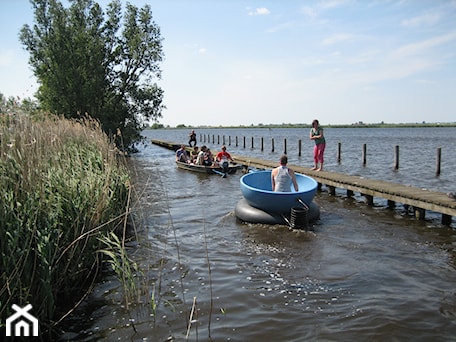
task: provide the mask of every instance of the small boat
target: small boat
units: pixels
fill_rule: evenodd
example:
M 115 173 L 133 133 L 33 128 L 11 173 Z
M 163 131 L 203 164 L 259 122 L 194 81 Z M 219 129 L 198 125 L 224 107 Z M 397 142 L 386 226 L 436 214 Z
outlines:
M 217 174 L 225 177 L 229 174 L 234 174 L 242 166 L 237 164 L 229 164 L 225 167 L 217 166 L 209 166 L 199 165 L 191 163 L 187 163 L 178 161 L 175 162 L 178 168 L 190 171 L 209 174 Z
M 292 208 L 297 207 L 308 207 L 311 203 L 317 190 L 318 183 L 311 177 L 301 174 L 295 173 L 299 189 L 297 192 L 290 188 L 290 192 L 272 192 L 271 171 L 258 171 L 246 174 L 240 178 L 240 183 L 241 191 L 243 196 L 249 205 L 253 207 L 264 211 L 268 213 L 283 214 L 289 214 Z

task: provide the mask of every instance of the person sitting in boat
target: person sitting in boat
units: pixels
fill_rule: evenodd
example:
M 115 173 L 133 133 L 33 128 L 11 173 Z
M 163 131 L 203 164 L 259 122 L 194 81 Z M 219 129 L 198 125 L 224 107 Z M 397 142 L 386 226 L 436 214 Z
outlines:
M 288 159 L 286 155 L 282 155 L 280 159 L 280 165 L 272 170 L 271 174 L 272 190 L 278 192 L 291 192 L 291 184 L 293 184 L 295 191 L 299 191 L 298 185 L 297 183 L 295 174 L 293 170 L 287 167 Z
M 177 161 L 186 163 L 190 163 L 190 160 L 186 150 L 185 145 L 181 145 L 181 146 L 176 152 L 176 156 L 175 154 L 176 160 Z
M 197 158 L 195 164 L 198 165 L 204 165 L 204 159 L 205 153 L 207 149 L 208 148 L 204 145 L 202 146 L 201 146 L 200 150 L 197 156 Z
M 192 163 L 196 163 L 196 161 L 198 154 L 198 147 L 196 146 L 194 146 L 192 151 L 191 152 L 191 159 Z
M 223 169 L 225 173 L 228 168 L 229 164 L 229 161 L 234 161 L 229 152 L 226 151 L 226 145 L 222 145 L 221 150 L 221 151 L 217 153 L 216 157 L 216 161 L 220 167 L 221 166 Z
M 205 166 L 211 166 L 213 163 L 213 155 L 209 148 L 207 148 L 204 154 L 204 160 L 203 162 Z

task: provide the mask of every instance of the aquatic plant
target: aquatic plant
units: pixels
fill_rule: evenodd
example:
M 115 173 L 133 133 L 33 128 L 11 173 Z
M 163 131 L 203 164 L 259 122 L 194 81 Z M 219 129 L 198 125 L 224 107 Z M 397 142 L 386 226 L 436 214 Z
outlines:
M 92 282 L 100 265 L 100 237 L 105 236 L 125 222 L 129 189 L 129 175 L 123 159 L 101 128 L 98 122 L 89 118 L 70 120 L 44 114 L 27 115 L 18 108 L 14 110 L 0 112 L 0 235 L 0 321 L 4 322 L 11 313 L 12 304 L 23 305 L 30 303 L 33 307 L 33 313 L 41 323 L 51 326 L 58 320 L 61 313 L 57 308 L 68 302 L 73 304 L 75 291 L 82 295 Z

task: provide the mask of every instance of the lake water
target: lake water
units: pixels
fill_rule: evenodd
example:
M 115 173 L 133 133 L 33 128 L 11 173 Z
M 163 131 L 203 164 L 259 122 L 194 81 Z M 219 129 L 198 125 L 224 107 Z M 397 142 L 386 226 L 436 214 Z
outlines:
M 291 231 L 288 227 L 241 223 L 233 215 L 235 205 L 242 197 L 239 186 L 240 173 L 226 178 L 215 175 L 200 175 L 175 168 L 173 151 L 150 144 L 150 138 L 186 143 L 188 131 L 183 130 L 159 130 L 145 132 L 149 141 L 130 159 L 138 200 L 134 206 L 139 239 L 129 245 L 130 256 L 140 267 L 140 302 L 125 308 L 121 285 L 108 271 L 88 299 L 66 322 L 62 340 L 93 341 L 131 340 L 136 341 L 186 341 L 216 341 L 451 341 L 456 337 L 456 266 L 454 218 L 450 227 L 440 226 L 440 214 L 428 213 L 424 221 L 416 220 L 399 205 L 393 211 L 380 201 L 368 207 L 360 197 L 330 196 L 324 189 L 314 198 L 321 211 L 321 219 L 312 226 L 313 231 Z M 325 131 L 327 142 L 325 166 L 327 170 L 400 183 L 444 192 L 455 191 L 456 169 L 456 128 L 327 129 Z M 277 161 L 283 151 L 283 139 L 287 139 L 289 163 L 312 166 L 312 145 L 308 140 L 308 130 L 290 129 L 197 130 L 199 140 L 201 134 L 215 135 L 216 145 L 205 143 L 213 150 L 218 150 L 217 137 L 224 135 L 230 153 L 250 156 Z M 400 169 L 393 171 L 394 145 L 400 145 Z M 441 176 L 435 177 L 437 148 L 442 148 Z M 361 157 L 362 144 L 367 144 L 367 164 L 363 167 Z M 337 145 L 342 143 L 342 162 L 337 163 Z M 298 139 L 302 139 L 302 157 L 297 156 Z M 271 152 L 271 138 L 275 140 L 275 152 Z M 264 137 L 264 152 L 260 148 L 260 138 Z M 235 136 L 239 137 L 239 147 L 235 146 Z M 242 146 L 246 135 L 247 148 Z M 254 149 L 250 147 L 254 136 Z M 189 328 L 189 316 L 193 320 Z

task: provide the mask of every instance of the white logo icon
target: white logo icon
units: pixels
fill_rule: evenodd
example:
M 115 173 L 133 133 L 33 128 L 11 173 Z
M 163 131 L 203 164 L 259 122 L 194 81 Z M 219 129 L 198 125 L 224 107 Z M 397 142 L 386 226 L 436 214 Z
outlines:
M 32 315 L 28 312 L 32 307 L 31 303 L 22 308 L 13 303 L 12 308 L 17 312 L 10 316 L 6 321 L 6 336 L 30 336 L 30 323 L 32 326 L 33 332 L 33 336 L 38 336 L 38 320 Z M 14 335 L 10 334 L 13 326 L 15 326 Z

